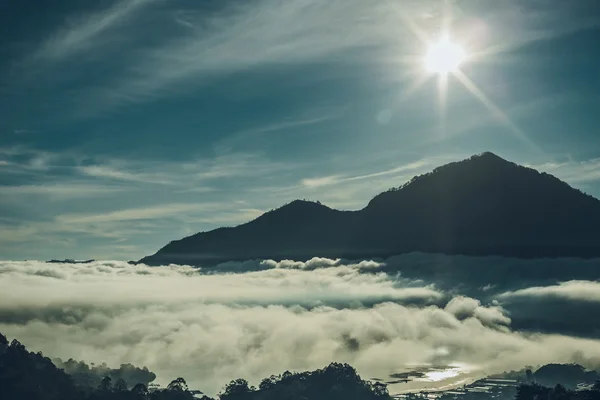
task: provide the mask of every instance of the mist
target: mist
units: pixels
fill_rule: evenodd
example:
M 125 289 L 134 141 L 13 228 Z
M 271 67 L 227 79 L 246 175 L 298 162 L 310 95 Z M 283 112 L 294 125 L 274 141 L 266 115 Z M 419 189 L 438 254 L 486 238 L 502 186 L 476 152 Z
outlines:
M 443 265 L 453 265 L 455 277 L 466 276 L 477 264 L 482 271 L 489 264 L 502 263 L 506 269 L 532 267 L 544 261 L 434 256 L 414 254 L 385 260 L 355 262 L 314 258 L 307 262 L 281 261 L 233 263 L 210 269 L 175 266 L 152 267 L 109 261 L 80 264 L 51 264 L 40 262 L 0 262 L 0 332 L 19 340 L 33 351 L 42 351 L 50 357 L 71 358 L 97 364 L 106 363 L 113 368 L 129 363 L 150 369 L 162 385 L 181 375 L 193 387 L 214 395 L 231 379 L 243 377 L 256 384 L 263 377 L 289 370 L 319 369 L 333 361 L 350 363 L 366 378 L 382 378 L 418 366 L 461 365 L 461 375 L 442 382 L 415 381 L 393 387 L 394 391 L 426 387 L 439 387 L 494 373 L 553 362 L 579 362 L 590 368 L 600 365 L 600 341 L 594 326 L 600 308 L 599 283 L 586 276 L 597 261 L 548 261 L 549 265 L 568 262 L 573 279 L 562 280 L 544 277 L 544 281 L 526 280 L 487 282 L 490 271 L 459 283 L 428 272 Z

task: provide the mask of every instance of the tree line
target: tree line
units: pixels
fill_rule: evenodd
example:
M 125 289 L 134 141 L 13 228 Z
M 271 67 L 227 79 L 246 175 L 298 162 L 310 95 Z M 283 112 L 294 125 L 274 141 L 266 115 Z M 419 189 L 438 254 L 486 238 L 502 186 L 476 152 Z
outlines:
M 5 400 L 189 400 L 196 399 L 183 378 L 176 378 L 164 388 L 150 391 L 146 383 L 154 379 L 154 374 L 144 368 L 140 369 L 128 364 L 123 365 L 118 369 L 109 369 L 105 365 L 88 367 L 85 363 L 70 360 L 65 363 L 59 362 L 66 369 L 58 368 L 52 360 L 41 353 L 30 352 L 16 339 L 9 343 L 6 337 L 0 333 L 0 399 Z M 251 386 L 245 379 L 238 379 L 228 383 L 218 396 L 218 400 L 338 400 L 391 400 L 386 385 L 363 380 L 352 367 L 346 364 L 333 363 L 327 367 L 316 371 L 296 373 L 288 372 L 263 379 L 257 387 Z M 125 380 L 126 375 L 138 380 L 134 384 Z M 96 381 L 99 372 L 106 372 L 107 375 Z M 72 371 L 77 379 L 67 373 L 64 369 Z M 215 400 L 204 395 L 200 400 Z
M 147 385 L 156 376 L 145 368 L 141 369 L 125 363 L 118 369 L 111 369 L 104 365 L 96 366 L 70 360 L 65 363 L 59 362 L 64 368 L 59 368 L 52 360 L 41 353 L 30 352 L 16 339 L 9 343 L 6 337 L 0 333 L 0 399 L 5 400 L 188 400 L 197 399 L 195 392 L 191 391 L 183 378 L 177 378 L 161 389 L 149 390 Z M 216 396 L 220 400 L 392 400 L 385 383 L 364 381 L 349 364 L 332 363 L 325 368 L 309 372 L 286 372 L 263 379 L 257 387 L 252 386 L 244 379 L 233 380 Z M 600 380 L 585 390 L 578 390 L 558 384 L 553 387 L 543 386 L 533 380 L 535 375 L 528 370 L 527 379 L 517 387 L 513 400 L 600 400 Z M 569 371 L 574 376 L 583 373 L 585 378 L 590 378 L 589 373 L 580 371 L 577 365 L 552 365 L 541 370 L 548 379 L 556 377 L 558 371 Z M 477 399 L 501 400 L 500 393 L 481 394 Z M 408 400 L 421 400 L 420 394 L 414 394 Z M 204 395 L 200 400 L 216 400 Z M 68 374 L 65 370 L 73 372 L 78 378 Z M 100 373 L 106 373 L 104 377 L 97 379 Z M 126 382 L 125 377 L 133 378 L 131 382 Z

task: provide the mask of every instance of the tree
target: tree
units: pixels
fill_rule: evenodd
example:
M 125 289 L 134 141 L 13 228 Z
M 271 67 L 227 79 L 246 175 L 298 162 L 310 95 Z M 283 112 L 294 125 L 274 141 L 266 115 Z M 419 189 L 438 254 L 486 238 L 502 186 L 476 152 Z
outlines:
M 567 400 L 569 399 L 569 395 L 566 389 L 563 385 L 559 384 L 558 384 L 550 391 L 549 396 L 548 395 L 549 400 Z
M 533 400 L 537 398 L 541 399 L 546 398 L 548 393 L 549 389 L 536 384 L 522 384 L 517 387 L 516 400 Z
M 388 398 L 389 396 L 389 392 L 386 384 L 384 384 L 380 382 L 376 382 L 375 384 L 374 382 L 372 389 L 375 395 L 379 397 Z
M 275 386 L 277 381 L 277 377 L 273 376 L 272 376 L 268 378 L 264 378 L 260 383 L 259 386 L 259 390 L 267 390 L 271 389 Z
M 533 376 L 534 376 L 532 371 L 531 369 L 527 369 L 526 372 L 526 381 L 530 383 L 531 381 L 532 383 L 534 379 Z
M 127 384 L 124 379 L 120 378 L 115 382 L 114 389 L 117 392 L 122 392 L 127 391 L 128 387 Z
M 148 390 L 146 386 L 144 384 L 138 383 L 131 390 L 131 392 L 135 395 L 137 399 L 143 399 L 145 400 L 148 396 Z
M 224 392 L 220 396 L 221 400 L 229 399 L 233 399 L 241 397 L 246 394 L 250 393 L 254 388 L 249 387 L 248 381 L 242 378 L 240 378 L 230 382 L 224 389 Z
M 179 377 L 169 383 L 167 387 L 167 390 L 172 391 L 178 391 L 183 392 L 188 391 L 188 387 L 186 382 L 183 377 Z
M 109 376 L 105 376 L 101 381 L 99 385 L 98 390 L 102 392 L 106 392 L 111 391 L 112 387 L 112 380 Z

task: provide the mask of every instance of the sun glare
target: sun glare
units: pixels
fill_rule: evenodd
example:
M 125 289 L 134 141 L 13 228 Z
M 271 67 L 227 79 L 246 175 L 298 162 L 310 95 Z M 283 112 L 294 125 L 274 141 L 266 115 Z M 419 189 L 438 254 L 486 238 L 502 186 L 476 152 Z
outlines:
M 454 369 L 448 369 L 437 371 L 431 371 L 426 373 L 425 376 L 428 380 L 435 382 L 438 382 L 447 379 L 453 378 L 458 376 L 460 372 L 460 370 L 456 368 L 452 368 Z
M 436 43 L 431 44 L 425 58 L 425 66 L 427 70 L 432 73 L 445 74 L 456 71 L 466 57 L 465 53 L 461 46 L 452 42 L 448 38 L 444 38 Z

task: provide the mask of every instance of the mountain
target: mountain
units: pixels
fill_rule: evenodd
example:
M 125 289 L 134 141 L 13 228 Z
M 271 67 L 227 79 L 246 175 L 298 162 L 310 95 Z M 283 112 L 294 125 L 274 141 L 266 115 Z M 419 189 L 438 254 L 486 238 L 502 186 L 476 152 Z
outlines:
M 267 258 L 305 260 L 313 257 L 344 258 L 383 257 L 413 251 L 467 255 L 495 255 L 519 257 L 600 257 L 600 201 L 575 189 L 551 175 L 507 161 L 492 153 L 483 153 L 462 161 L 441 166 L 428 173 L 414 178 L 402 186 L 375 196 L 364 209 L 357 211 L 338 211 L 317 203 L 297 200 L 240 226 L 199 233 L 170 243 L 156 253 L 139 261 L 151 265 L 161 265 L 171 263 L 197 265 L 214 265 L 223 261 Z
M 50 263 L 57 263 L 76 264 L 87 264 L 91 263 L 95 261 L 94 259 L 84 260 L 80 261 L 72 259 L 67 259 L 61 260 L 53 259 L 45 262 Z

